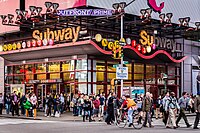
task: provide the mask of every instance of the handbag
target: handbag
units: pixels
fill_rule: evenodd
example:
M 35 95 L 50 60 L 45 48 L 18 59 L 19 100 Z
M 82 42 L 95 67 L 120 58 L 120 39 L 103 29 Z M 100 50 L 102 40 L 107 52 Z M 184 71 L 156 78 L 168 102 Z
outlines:
M 57 112 L 59 111 L 56 111 L 55 116 L 56 117 L 60 117 L 60 113 Z

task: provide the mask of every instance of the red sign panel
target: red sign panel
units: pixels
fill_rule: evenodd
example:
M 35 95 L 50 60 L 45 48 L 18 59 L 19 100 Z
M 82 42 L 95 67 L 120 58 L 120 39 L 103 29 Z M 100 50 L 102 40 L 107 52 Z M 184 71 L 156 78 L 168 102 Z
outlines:
M 0 15 L 1 15 L 13 14 L 15 16 L 13 20 L 14 22 L 16 18 L 15 19 L 16 15 L 15 11 L 17 8 L 18 10 L 20 6 L 19 2 L 20 4 L 20 0 L 0 0 Z M 8 26 L 2 25 L 2 19 L 0 19 L 0 34 L 8 32 L 11 32 L 19 30 L 19 27 L 15 26 Z
M 26 4 L 26 11 L 29 7 L 30 6 L 42 7 L 43 9 L 42 13 L 43 12 L 46 12 L 44 11 L 45 7 L 45 2 L 48 2 L 46 1 L 54 3 L 59 3 L 59 8 L 57 9 L 65 9 L 78 7 L 82 6 L 86 6 L 86 0 L 26 0 L 25 6 Z

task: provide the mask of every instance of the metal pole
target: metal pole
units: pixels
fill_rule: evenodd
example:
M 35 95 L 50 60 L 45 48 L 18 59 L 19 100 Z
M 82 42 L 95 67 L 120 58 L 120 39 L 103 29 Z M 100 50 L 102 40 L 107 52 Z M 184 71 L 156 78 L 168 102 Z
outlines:
M 123 13 L 121 16 L 121 40 L 123 37 Z M 122 98 L 123 88 L 123 80 L 121 80 L 121 96 Z M 123 67 L 123 54 L 121 57 L 121 67 Z M 123 46 L 122 45 L 122 47 L 123 47 Z

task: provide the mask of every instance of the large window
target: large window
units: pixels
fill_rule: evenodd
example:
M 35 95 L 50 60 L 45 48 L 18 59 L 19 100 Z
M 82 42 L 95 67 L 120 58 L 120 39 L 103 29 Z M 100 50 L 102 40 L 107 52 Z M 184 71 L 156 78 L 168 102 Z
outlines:
M 36 73 L 46 73 L 46 64 L 45 63 L 43 64 L 37 64 L 35 65 L 36 69 Z
M 76 70 L 87 70 L 87 60 L 83 60 L 85 59 L 81 60 L 77 60 L 76 63 Z
M 25 70 L 23 65 L 16 65 L 18 66 L 14 66 L 14 74 L 24 74 Z
M 13 74 L 13 66 L 5 66 L 5 74 Z
M 60 63 L 58 62 L 52 62 L 48 63 L 48 72 L 60 72 Z
M 62 69 L 63 73 L 65 71 L 74 71 L 74 66 L 75 62 L 74 64 L 75 60 L 70 60 L 68 61 L 63 61 L 62 64 Z
M 155 79 L 156 81 L 155 76 L 155 66 L 153 65 L 146 65 L 146 84 L 155 84 Z

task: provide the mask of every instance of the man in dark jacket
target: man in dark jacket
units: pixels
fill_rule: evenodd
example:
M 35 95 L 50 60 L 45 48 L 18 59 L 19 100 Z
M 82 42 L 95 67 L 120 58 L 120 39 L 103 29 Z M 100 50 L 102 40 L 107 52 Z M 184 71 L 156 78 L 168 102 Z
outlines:
M 19 104 L 18 106 L 19 101 L 18 97 L 16 93 L 16 91 L 14 91 L 14 93 L 12 97 L 11 96 L 12 102 L 12 109 L 13 107 L 12 112 L 12 116 L 14 116 L 14 111 L 17 113 L 15 114 L 19 116 Z
M 114 112 L 114 102 L 115 94 L 113 93 L 111 93 L 111 96 L 108 100 L 107 111 L 108 117 L 107 115 L 106 121 L 108 125 L 112 125 L 111 124 L 113 118 Z
M 142 109 L 146 114 L 145 121 L 143 126 L 146 127 L 148 126 L 146 125 L 148 120 L 149 126 L 149 127 L 153 127 L 151 121 L 151 115 L 152 103 L 151 96 L 150 98 L 151 94 L 148 92 L 147 92 L 145 97 L 143 101 L 143 109 Z
M 194 107 L 196 114 L 195 122 L 194 123 L 194 127 L 193 128 L 195 129 L 199 129 L 198 126 L 199 121 L 200 117 L 200 92 L 199 90 L 198 95 L 195 99 L 194 103 Z

